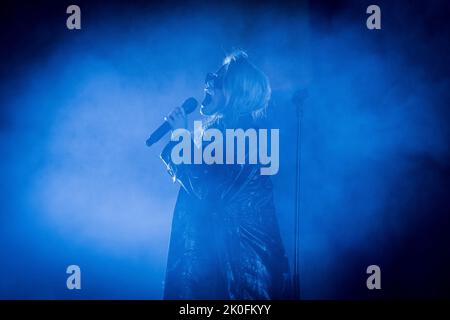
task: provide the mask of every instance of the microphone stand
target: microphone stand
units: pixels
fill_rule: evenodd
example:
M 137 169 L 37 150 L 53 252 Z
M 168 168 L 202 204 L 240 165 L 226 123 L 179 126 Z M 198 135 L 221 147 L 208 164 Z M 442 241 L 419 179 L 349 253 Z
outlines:
M 295 203 L 294 230 L 294 261 L 293 284 L 293 296 L 295 300 L 300 300 L 300 253 L 299 255 L 300 247 L 300 224 L 300 173 L 301 151 L 301 132 L 302 126 L 303 106 L 308 94 L 306 89 L 302 89 L 295 92 L 292 98 L 292 101 L 296 111 L 297 126 L 296 127 L 296 160 Z

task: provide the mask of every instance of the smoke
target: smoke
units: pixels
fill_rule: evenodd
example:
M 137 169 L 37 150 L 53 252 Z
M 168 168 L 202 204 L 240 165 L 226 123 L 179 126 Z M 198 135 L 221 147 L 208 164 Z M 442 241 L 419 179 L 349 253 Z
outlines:
M 16 289 L 12 291 L 13 279 L 4 282 L 0 295 L 8 297 L 73 297 L 64 289 L 65 266 L 80 263 L 89 284 L 79 296 L 85 298 L 161 298 L 172 213 L 178 189 L 172 182 L 158 157 L 163 141 L 149 149 L 144 146 L 148 133 L 159 125 L 165 115 L 190 95 L 201 100 L 205 73 L 216 70 L 227 51 L 235 47 L 246 49 L 251 59 L 269 75 L 274 91 L 273 126 L 280 128 L 280 173 L 274 177 L 276 203 L 285 245 L 292 263 L 295 166 L 295 111 L 290 102 L 291 93 L 306 86 L 310 94 L 303 109 L 301 157 L 301 269 L 303 298 L 338 298 L 359 290 L 336 288 L 352 281 L 351 288 L 364 283 L 366 261 L 387 265 L 393 252 L 389 251 L 392 241 L 405 239 L 423 219 L 423 212 L 412 211 L 408 203 L 416 193 L 421 177 L 414 174 L 420 159 L 431 159 L 436 166 L 448 165 L 448 114 L 440 97 L 447 97 L 448 77 L 439 77 L 439 58 L 431 54 L 445 39 L 444 35 L 431 37 L 422 30 L 426 19 L 406 31 L 399 28 L 417 8 L 406 9 L 386 4 L 381 32 L 365 30 L 365 6 L 353 3 L 329 21 L 328 27 L 320 27 L 322 14 L 314 5 L 283 9 L 270 5 L 254 8 L 239 6 L 208 7 L 186 13 L 185 7 L 154 11 L 121 6 L 87 13 L 80 33 L 66 33 L 48 53 L 28 62 L 24 72 L 11 75 L 19 85 L 6 100 L 8 124 L 0 134 L 0 141 L 4 154 L 2 165 L 4 198 L 2 219 L 6 262 L 1 268 L 8 274 L 24 273 L 14 276 Z M 425 16 L 434 18 L 439 6 L 435 4 Z M 27 267 L 38 262 L 36 273 L 26 274 Z M 38 283 L 42 289 L 36 292 L 30 283 Z M 407 178 L 409 189 L 402 183 Z M 351 272 L 361 273 L 352 278 Z

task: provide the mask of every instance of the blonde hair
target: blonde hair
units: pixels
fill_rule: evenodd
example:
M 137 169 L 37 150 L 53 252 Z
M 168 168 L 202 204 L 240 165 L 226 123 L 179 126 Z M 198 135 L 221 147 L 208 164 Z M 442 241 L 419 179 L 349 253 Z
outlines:
M 225 97 L 225 107 L 220 111 L 223 118 L 228 121 L 235 122 L 243 115 L 251 114 L 254 120 L 258 119 L 265 116 L 267 107 L 271 96 L 271 87 L 267 76 L 262 71 L 249 61 L 246 53 L 241 50 L 237 50 L 226 56 L 222 68 L 223 75 L 222 90 Z

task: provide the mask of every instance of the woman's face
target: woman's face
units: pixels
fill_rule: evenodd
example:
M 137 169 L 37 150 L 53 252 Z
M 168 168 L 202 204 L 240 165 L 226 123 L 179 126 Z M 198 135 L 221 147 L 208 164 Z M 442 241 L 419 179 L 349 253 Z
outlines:
M 222 109 L 225 105 L 225 97 L 223 93 L 221 79 L 216 73 L 208 73 L 205 82 L 205 97 L 201 105 L 200 112 L 204 115 L 212 115 Z

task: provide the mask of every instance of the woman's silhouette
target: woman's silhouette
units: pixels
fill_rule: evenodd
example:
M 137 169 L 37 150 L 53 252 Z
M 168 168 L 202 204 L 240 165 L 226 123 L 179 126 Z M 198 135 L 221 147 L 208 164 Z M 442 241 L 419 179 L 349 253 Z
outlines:
M 164 299 L 281 299 L 289 297 L 290 280 L 288 264 L 279 231 L 273 199 L 272 183 L 269 176 L 260 175 L 260 165 L 240 164 L 184 164 L 176 165 L 171 161 L 170 154 L 175 142 L 171 141 L 163 149 L 161 156 L 173 178 L 181 184 L 174 213 L 165 283 Z M 263 72 L 252 64 L 244 52 L 238 51 L 226 57 L 219 71 L 207 75 L 205 86 L 205 98 L 201 107 L 201 113 L 207 117 L 203 124 L 203 129 L 215 128 L 223 131 L 227 128 L 260 128 L 264 126 L 264 121 L 271 94 L 271 90 L 268 79 Z M 182 108 L 177 108 L 167 118 L 173 129 L 186 128 L 187 120 Z

